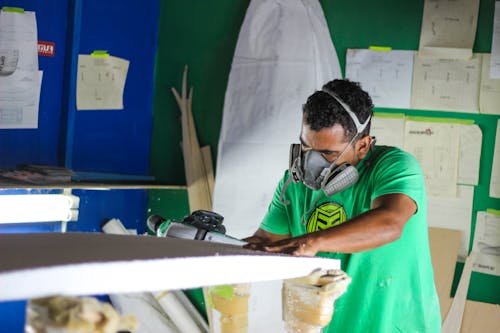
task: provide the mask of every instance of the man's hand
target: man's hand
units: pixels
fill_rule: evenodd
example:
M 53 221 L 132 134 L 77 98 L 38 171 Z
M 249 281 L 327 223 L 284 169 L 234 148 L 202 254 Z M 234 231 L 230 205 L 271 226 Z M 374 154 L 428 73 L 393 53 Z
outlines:
M 289 238 L 266 244 L 267 243 L 256 243 L 245 245 L 245 248 L 262 251 L 274 253 L 281 253 L 299 256 L 314 256 L 318 251 L 314 241 L 310 234 L 299 236 L 300 237 Z

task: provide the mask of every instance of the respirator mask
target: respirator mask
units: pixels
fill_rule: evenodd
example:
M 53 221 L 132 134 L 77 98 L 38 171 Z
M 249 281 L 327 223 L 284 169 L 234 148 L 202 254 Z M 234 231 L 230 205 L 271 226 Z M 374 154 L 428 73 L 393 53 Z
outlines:
M 326 196 L 331 196 L 346 189 L 355 183 L 358 178 L 358 173 L 356 167 L 348 163 L 343 163 L 337 166 L 337 161 L 342 157 L 345 152 L 365 129 L 370 121 L 371 117 L 370 115 L 364 123 L 360 123 L 357 117 L 348 105 L 342 101 L 339 97 L 329 91 L 323 90 L 326 93 L 335 98 L 349 115 L 355 124 L 357 132 L 348 144 L 333 162 L 327 161 L 320 152 L 312 150 L 304 150 L 301 144 L 292 144 L 290 149 L 289 168 L 290 177 L 283 187 L 280 200 L 287 205 L 290 202 L 282 200 L 287 187 L 292 181 L 297 183 L 301 181 L 304 185 L 313 190 L 322 190 Z

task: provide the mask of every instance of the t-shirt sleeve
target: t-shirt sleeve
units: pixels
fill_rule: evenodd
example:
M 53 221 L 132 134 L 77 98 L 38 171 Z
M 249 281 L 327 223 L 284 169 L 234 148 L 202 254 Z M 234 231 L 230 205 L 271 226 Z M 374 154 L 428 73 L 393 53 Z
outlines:
M 288 171 L 278 185 L 271 202 L 269 205 L 268 210 L 261 223 L 260 228 L 268 232 L 276 234 L 283 235 L 290 234 L 289 226 L 289 222 L 288 215 L 286 210 L 286 206 L 281 202 L 280 197 L 283 186 L 285 182 L 288 177 Z
M 376 166 L 376 172 L 374 180 L 374 190 L 372 193 L 371 201 L 382 195 L 388 194 L 401 193 L 407 195 L 414 200 L 417 206 L 425 194 L 425 190 L 423 174 L 419 163 L 413 155 L 401 150 L 395 150 L 381 157 Z

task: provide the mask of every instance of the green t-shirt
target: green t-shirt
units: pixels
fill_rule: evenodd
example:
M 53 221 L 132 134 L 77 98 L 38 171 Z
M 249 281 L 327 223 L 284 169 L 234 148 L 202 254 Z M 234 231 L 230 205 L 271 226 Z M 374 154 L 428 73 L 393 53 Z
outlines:
M 425 190 L 423 176 L 419 163 L 413 156 L 397 148 L 377 145 L 357 166 L 359 177 L 357 182 L 347 189 L 330 197 L 326 197 L 322 191 L 314 191 L 299 183 L 291 183 L 286 191 L 283 199 L 291 201 L 289 205 L 281 204 L 280 197 L 282 187 L 288 176 L 288 170 L 280 183 L 260 228 L 271 233 L 296 236 L 336 226 L 351 218 L 369 210 L 374 199 L 382 195 L 394 193 L 402 193 L 413 199 L 417 205 L 417 211 L 405 225 L 401 238 L 393 242 L 368 251 L 350 254 L 340 253 L 319 253 L 317 255 L 340 259 L 342 269 L 353 279 L 346 293 L 336 301 L 333 319 L 323 332 L 348 333 L 367 332 L 441 332 L 441 321 L 439 303 L 435 289 L 429 248 Z

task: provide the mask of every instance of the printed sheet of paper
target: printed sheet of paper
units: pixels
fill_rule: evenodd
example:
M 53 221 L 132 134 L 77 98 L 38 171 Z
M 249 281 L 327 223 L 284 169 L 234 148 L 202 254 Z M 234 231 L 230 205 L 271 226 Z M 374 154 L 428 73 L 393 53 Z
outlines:
M 430 227 L 444 228 L 462 231 L 462 239 L 458 254 L 458 261 L 464 262 L 468 254 L 472 214 L 474 191 L 474 187 L 470 186 L 458 185 L 457 198 L 446 198 L 429 196 L 427 205 L 428 223 Z
M 476 113 L 479 113 L 479 92 L 481 61 L 481 54 L 474 54 L 470 60 L 423 58 L 416 55 L 414 65 L 411 105 L 414 109 L 437 110 Z
M 386 51 L 376 51 L 365 49 L 348 49 L 346 59 L 346 78 L 355 81 L 360 82 L 363 89 L 369 93 L 376 107 L 399 108 L 410 108 L 410 99 L 412 79 L 414 51 L 404 51 L 400 50 Z
M 465 185 L 478 185 L 482 139 L 482 133 L 480 127 L 474 124 L 468 125 L 462 124 L 460 126 L 459 153 L 458 176 L 458 183 Z
M 499 276 L 500 276 L 500 216 L 484 212 L 478 212 L 477 214 L 473 245 L 473 249 L 479 254 L 473 266 L 473 271 Z
M 283 2 L 256 0 L 250 2 L 239 35 L 229 77 L 224 104 L 223 120 L 220 133 L 214 194 L 213 209 L 224 216 L 227 233 L 238 238 L 247 237 L 255 232 L 266 213 L 275 190 L 288 165 L 290 144 L 299 140 L 302 112 L 301 108 L 309 96 L 330 80 L 343 77 L 320 2 L 292 0 Z M 280 314 L 274 315 L 277 321 L 281 321 Z M 269 30 L 269 22 L 273 22 L 273 29 Z M 297 38 L 300 34 L 312 38 Z M 267 331 L 273 331 L 272 324 Z
M 0 128 L 38 128 L 38 109 L 42 75 L 38 68 L 37 37 L 37 30 L 35 13 L 27 11 L 23 13 L 17 13 L 0 11 Z
M 479 4 L 479 0 L 425 0 L 419 47 L 419 54 L 423 56 L 439 57 L 461 59 L 469 59 L 472 54 L 472 49 L 475 38 L 478 16 Z
M 495 5 L 494 22 L 492 43 L 490 65 L 489 78 L 494 79 L 500 79 L 500 2 L 496 0 Z
M 491 60 L 490 62 L 491 54 L 482 54 L 482 62 L 481 81 L 480 86 L 479 109 L 480 113 L 485 114 L 500 114 L 500 75 L 498 79 L 490 78 L 490 68 Z M 500 69 L 500 59 L 499 61 L 499 71 Z
M 490 189 L 489 193 L 490 197 L 500 198 L 500 119 L 497 122 L 496 138 L 495 140 L 494 153 L 490 183 Z
M 457 183 L 460 129 L 460 125 L 454 124 L 432 122 L 410 121 L 406 120 L 404 144 L 405 150 L 414 155 L 420 163 L 423 170 L 426 186 L 427 193 L 432 196 L 443 197 L 456 197 L 457 193 Z
M 375 113 L 371 121 L 370 134 L 376 137 L 376 145 L 383 145 L 394 146 L 403 149 L 404 147 L 405 123 L 405 118 L 403 114 L 398 115 L 385 113 L 386 114 Z
M 89 55 L 79 55 L 78 60 L 77 97 L 77 110 L 100 110 L 123 109 L 123 94 L 129 65 L 129 61 L 121 58 L 111 56 L 105 57 L 96 57 Z

